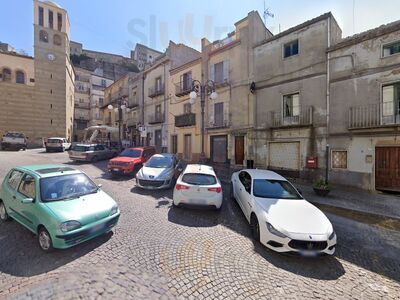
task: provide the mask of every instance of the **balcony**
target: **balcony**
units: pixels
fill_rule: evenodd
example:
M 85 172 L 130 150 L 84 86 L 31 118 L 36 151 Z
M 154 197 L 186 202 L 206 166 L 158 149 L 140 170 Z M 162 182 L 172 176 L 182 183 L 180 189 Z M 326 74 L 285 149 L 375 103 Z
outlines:
M 270 112 L 270 127 L 273 128 L 289 127 L 310 126 L 313 124 L 313 106 L 305 107 L 300 107 L 298 108 L 298 112 L 296 112 L 296 115 L 290 116 L 284 116 L 281 111 L 274 111 Z
M 230 127 L 231 123 L 230 125 L 229 115 L 224 113 L 223 118 L 210 118 L 210 120 L 208 126 L 206 127 L 208 130 L 217 129 L 221 129 Z
M 398 114 L 395 113 L 393 103 L 389 102 L 388 103 L 376 104 L 367 105 L 361 106 L 350 107 L 349 114 L 349 125 L 348 127 L 350 130 L 355 129 L 359 129 L 374 128 L 381 127 L 396 126 L 400 125 L 400 113 Z
M 88 103 L 75 103 L 75 108 L 85 109 L 89 109 L 90 108 L 90 104 Z
M 192 79 L 187 79 L 189 80 L 180 81 L 179 83 L 175 84 L 175 96 L 180 97 L 187 95 L 192 91 Z
M 165 118 L 164 113 L 154 113 L 156 114 L 152 114 L 148 116 L 148 122 L 149 124 L 153 124 L 164 123 Z
M 176 116 L 175 117 L 175 127 L 181 127 L 192 126 L 196 125 L 196 117 L 195 113 L 188 113 Z
M 158 86 L 150 87 L 148 90 L 148 96 L 151 98 L 158 97 L 156 96 L 163 95 L 165 92 L 165 86 L 166 85 L 162 84 Z

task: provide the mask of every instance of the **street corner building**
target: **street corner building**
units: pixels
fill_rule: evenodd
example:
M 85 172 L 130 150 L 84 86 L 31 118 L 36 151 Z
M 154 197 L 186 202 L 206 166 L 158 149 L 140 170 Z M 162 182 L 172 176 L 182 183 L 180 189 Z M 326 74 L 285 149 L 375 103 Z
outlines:
M 70 45 L 69 33 L 70 27 L 67 11 L 53 2 L 33 0 L 34 12 L 34 57 L 19 54 L 4 46 L 0 51 L 0 136 L 9 131 L 23 132 L 28 138 L 28 146 L 32 147 L 41 146 L 44 138 L 52 136 L 66 137 L 71 140 L 73 132 L 74 104 L 74 86 L 75 74 L 69 57 Z

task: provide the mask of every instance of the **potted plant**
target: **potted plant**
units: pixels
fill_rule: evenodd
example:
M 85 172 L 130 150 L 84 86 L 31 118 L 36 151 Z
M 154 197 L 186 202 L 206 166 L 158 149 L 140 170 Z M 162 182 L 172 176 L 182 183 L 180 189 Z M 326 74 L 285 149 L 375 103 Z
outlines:
M 331 189 L 331 188 L 327 182 L 324 181 L 326 180 L 320 179 L 313 184 L 313 189 L 316 194 L 324 197 L 328 195 Z

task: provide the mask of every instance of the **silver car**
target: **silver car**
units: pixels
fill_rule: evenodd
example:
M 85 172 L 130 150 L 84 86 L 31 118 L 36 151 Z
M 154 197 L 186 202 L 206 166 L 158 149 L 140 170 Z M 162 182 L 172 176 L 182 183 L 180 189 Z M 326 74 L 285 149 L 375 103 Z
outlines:
M 99 144 L 77 144 L 72 146 L 70 151 L 68 152 L 70 160 L 77 161 L 85 161 L 93 163 L 102 160 L 109 159 L 118 155 L 118 151 L 109 148 L 105 145 Z
M 175 180 L 178 174 L 182 169 L 179 162 L 173 154 L 164 153 L 162 154 L 156 154 L 151 157 L 143 166 L 136 175 L 136 185 L 141 188 L 146 189 L 158 189 L 171 188 L 174 186 Z

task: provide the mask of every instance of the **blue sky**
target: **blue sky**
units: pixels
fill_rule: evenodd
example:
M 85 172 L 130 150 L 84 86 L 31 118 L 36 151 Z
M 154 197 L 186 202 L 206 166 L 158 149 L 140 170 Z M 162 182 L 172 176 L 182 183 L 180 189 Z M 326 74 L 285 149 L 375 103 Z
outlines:
M 247 15 L 249 11 L 256 10 L 262 15 L 264 0 L 204 0 L 200 1 L 184 0 L 153 0 L 149 1 L 117 0 L 60 0 L 55 1 L 68 11 L 71 24 L 71 40 L 82 42 L 85 48 L 128 56 L 135 43 L 139 42 L 162 51 L 166 48 L 168 41 L 183 42 L 199 50 L 201 36 L 212 40 L 221 38 L 228 32 L 234 29 L 234 23 Z M 266 1 L 266 5 L 275 17 L 267 19 L 267 27 L 275 34 L 300 23 L 329 11 L 333 13 L 343 31 L 343 37 L 400 19 L 400 0 L 297 0 L 273 1 Z M 32 56 L 33 30 L 33 5 L 31 0 L 0 1 L 0 41 L 9 43 L 18 49 L 22 49 Z

